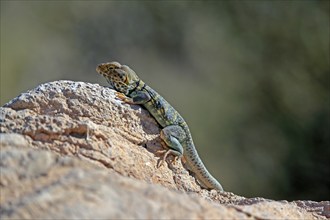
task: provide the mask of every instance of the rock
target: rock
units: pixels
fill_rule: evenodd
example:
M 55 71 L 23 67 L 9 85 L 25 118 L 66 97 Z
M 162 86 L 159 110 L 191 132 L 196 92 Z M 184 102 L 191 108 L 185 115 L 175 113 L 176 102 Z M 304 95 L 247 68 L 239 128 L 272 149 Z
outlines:
M 245 217 L 232 208 L 227 210 L 224 206 L 217 205 L 196 197 L 192 199 L 187 195 L 169 190 L 163 187 L 124 177 L 114 172 L 110 172 L 80 160 L 70 157 L 60 157 L 47 151 L 39 150 L 17 148 L 13 145 L 9 147 L 2 147 L 1 162 L 1 184 L 1 218 L 22 219 L 45 219 L 49 218 L 58 219 L 85 218 L 89 219 L 102 218 L 137 218 L 141 219 L 162 217 L 167 218 L 196 218 L 201 215 L 208 218 L 223 217 L 228 215 Z M 26 164 L 37 164 L 43 167 L 39 162 L 34 162 L 35 157 L 41 161 L 47 161 L 50 165 L 35 172 L 23 173 Z M 178 211 L 178 206 L 183 207 Z M 48 172 L 39 172 L 41 170 Z M 4 179 L 6 183 L 2 184 Z
M 125 104 L 115 99 L 114 90 L 94 84 L 68 81 L 57 81 L 43 84 L 19 96 L 0 108 L 1 172 L 1 195 L 0 212 L 1 218 L 56 218 L 60 219 L 77 218 L 165 218 L 169 219 L 178 218 L 191 218 L 260 219 L 289 218 L 322 219 L 329 216 L 329 201 L 320 202 L 304 201 L 289 202 L 285 201 L 274 201 L 261 198 L 245 198 L 229 192 L 218 193 L 214 190 L 201 189 L 179 160 L 172 165 L 167 163 L 159 167 L 161 156 L 158 151 L 163 150 L 159 136 L 160 129 L 148 112 L 139 106 Z

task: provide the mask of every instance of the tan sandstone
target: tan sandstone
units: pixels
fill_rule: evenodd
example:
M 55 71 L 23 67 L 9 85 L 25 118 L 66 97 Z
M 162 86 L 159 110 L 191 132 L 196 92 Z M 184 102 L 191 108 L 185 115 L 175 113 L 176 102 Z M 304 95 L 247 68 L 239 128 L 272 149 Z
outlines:
M 0 206 L 0 219 L 77 219 L 86 218 L 93 219 L 100 218 L 125 219 L 129 218 L 142 219 L 324 219 L 330 216 L 330 201 L 319 202 L 309 201 L 274 201 L 262 198 L 245 198 L 229 192 L 218 193 L 214 190 L 201 189 L 179 160 L 173 164 L 166 163 L 162 166 L 158 166 L 162 156 L 157 152 L 163 150 L 159 136 L 160 129 L 148 112 L 139 106 L 126 104 L 115 99 L 114 91 L 109 88 L 90 83 L 66 81 L 57 81 L 41 85 L 19 96 L 0 108 L 1 167 L 0 186 L 1 191 Z

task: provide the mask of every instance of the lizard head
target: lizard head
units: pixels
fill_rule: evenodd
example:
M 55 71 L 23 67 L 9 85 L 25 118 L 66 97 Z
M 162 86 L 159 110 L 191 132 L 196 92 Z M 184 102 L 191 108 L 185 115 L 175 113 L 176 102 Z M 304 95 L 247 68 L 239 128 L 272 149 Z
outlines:
M 105 63 L 102 63 L 98 65 L 97 64 L 96 70 L 98 73 L 105 77 L 108 82 L 111 86 L 114 89 L 118 91 L 127 95 L 130 91 L 134 89 L 140 80 L 136 73 L 126 65 L 121 65 L 120 63 L 116 62 L 109 62 Z

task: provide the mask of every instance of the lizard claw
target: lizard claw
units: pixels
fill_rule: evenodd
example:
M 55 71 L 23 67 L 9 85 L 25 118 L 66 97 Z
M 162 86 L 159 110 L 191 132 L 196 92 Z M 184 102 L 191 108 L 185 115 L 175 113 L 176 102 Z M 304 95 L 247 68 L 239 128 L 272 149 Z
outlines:
M 126 96 L 125 94 L 119 92 L 115 92 L 115 95 L 116 99 L 122 101 L 126 103 L 133 104 L 131 99 Z
M 121 100 L 125 100 L 126 98 L 126 97 L 123 93 L 117 92 L 115 92 L 115 95 L 117 99 Z
M 158 167 L 161 167 L 164 163 L 169 154 L 173 154 L 174 156 L 174 161 L 173 159 L 170 163 L 172 164 L 176 162 L 178 160 L 179 156 L 175 156 L 175 151 L 170 149 L 166 150 L 158 151 L 159 153 L 164 154 L 163 158 L 161 159 L 159 164 Z

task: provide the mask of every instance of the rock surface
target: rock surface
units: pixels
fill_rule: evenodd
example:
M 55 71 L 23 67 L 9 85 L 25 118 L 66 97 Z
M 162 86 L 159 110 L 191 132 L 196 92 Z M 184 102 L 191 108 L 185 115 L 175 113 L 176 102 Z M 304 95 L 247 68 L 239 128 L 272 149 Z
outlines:
M 38 219 L 99 218 L 179 219 L 284 219 L 324 219 L 330 216 L 330 201 L 319 202 L 307 201 L 276 201 L 260 198 L 245 198 L 229 192 L 218 193 L 214 190 L 208 191 L 200 187 L 179 161 L 173 164 L 165 164 L 159 167 L 161 155 L 157 152 L 163 150 L 159 136 L 160 129 L 148 112 L 139 106 L 125 104 L 115 99 L 113 90 L 95 84 L 67 81 L 58 81 L 44 84 L 19 96 L 0 108 L 0 139 L 1 157 L 0 165 L 1 171 L 0 188 L 1 192 L 0 205 L 0 219 L 40 218 Z

